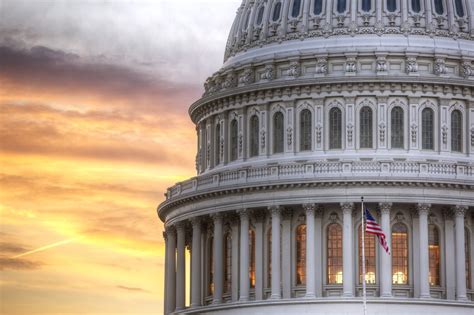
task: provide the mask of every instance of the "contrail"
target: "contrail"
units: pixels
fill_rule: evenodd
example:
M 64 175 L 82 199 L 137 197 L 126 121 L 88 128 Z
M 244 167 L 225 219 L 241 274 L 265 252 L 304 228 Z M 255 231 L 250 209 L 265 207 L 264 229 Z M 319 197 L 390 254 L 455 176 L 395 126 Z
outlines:
M 80 239 L 78 238 L 71 238 L 73 239 L 69 239 L 57 242 L 52 244 L 46 245 L 30 251 L 11 257 L 13 259 L 17 258 L 31 254 L 42 251 L 52 248 L 62 245 L 67 244 L 75 240 Z

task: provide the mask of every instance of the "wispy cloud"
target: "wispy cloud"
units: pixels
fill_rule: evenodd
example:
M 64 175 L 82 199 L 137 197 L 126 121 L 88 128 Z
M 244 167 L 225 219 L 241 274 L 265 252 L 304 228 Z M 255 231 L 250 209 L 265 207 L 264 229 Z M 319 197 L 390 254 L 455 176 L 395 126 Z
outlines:
M 25 270 L 27 271 L 32 270 L 36 270 L 43 266 L 44 264 L 40 262 L 36 261 L 29 260 L 23 259 L 19 259 L 4 257 L 0 256 L 0 270 L 4 270 L 8 269 L 15 270 Z

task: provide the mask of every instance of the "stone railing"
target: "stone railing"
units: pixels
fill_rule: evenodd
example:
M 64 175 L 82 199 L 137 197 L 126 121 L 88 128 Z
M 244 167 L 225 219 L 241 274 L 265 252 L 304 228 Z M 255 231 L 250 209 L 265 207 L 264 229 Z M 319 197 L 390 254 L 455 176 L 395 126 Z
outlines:
M 216 173 L 195 177 L 169 188 L 166 194 L 167 201 L 171 199 L 185 195 L 210 189 L 225 188 L 238 185 L 259 184 L 276 184 L 280 182 L 291 182 L 316 180 L 321 181 L 327 180 L 332 181 L 339 179 L 343 181 L 354 181 L 368 179 L 401 180 L 406 181 L 421 179 L 432 182 L 441 181 L 451 181 L 463 184 L 474 185 L 474 164 L 460 164 L 444 162 L 387 161 L 360 161 L 344 162 L 320 161 L 322 162 L 302 163 L 272 164 L 264 166 L 247 167 L 233 170 L 228 170 Z

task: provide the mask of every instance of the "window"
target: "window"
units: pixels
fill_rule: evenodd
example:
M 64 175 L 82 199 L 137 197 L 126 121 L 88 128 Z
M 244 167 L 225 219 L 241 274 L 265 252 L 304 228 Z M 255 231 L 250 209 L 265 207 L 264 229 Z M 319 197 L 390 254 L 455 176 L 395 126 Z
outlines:
M 411 0 L 411 7 L 412 11 L 416 13 L 420 13 L 421 11 L 421 1 L 419 0 Z
M 251 11 L 249 11 L 251 10 L 247 11 L 245 18 L 245 21 L 243 25 L 243 30 L 247 30 L 249 26 L 250 21 L 250 17 Z
M 468 289 L 472 289 L 471 284 L 471 273 L 470 254 L 470 235 L 469 231 L 466 227 L 465 230 L 465 256 L 466 284 L 466 288 Z
M 464 11 L 463 1 L 461 0 L 456 0 L 454 1 L 455 5 L 456 13 L 458 17 L 464 17 L 465 14 Z
M 311 120 L 312 116 L 311 112 L 307 109 L 305 109 L 301 111 L 300 116 L 300 151 L 306 151 L 311 150 L 312 144 L 312 124 Z
M 253 115 L 250 119 L 250 157 L 258 156 L 259 152 L 259 120 L 257 115 Z
M 376 236 L 372 234 L 365 233 L 365 258 L 366 274 L 365 279 L 367 284 L 376 284 Z M 359 257 L 359 283 L 362 284 L 363 282 L 363 277 L 362 254 L 362 225 L 360 225 L 358 235 L 359 235 L 358 239 Z
M 451 114 L 451 150 L 457 152 L 462 152 L 462 115 L 460 111 L 458 110 L 454 110 Z
M 397 0 L 387 0 L 387 10 L 390 12 L 395 12 L 397 9 Z
M 342 284 L 343 276 L 343 265 L 342 242 L 342 229 L 340 225 L 335 223 L 328 225 L 327 250 L 327 280 L 328 284 Z
M 320 15 L 322 12 L 322 8 L 323 10 L 322 6 L 323 6 L 322 0 L 314 0 L 313 7 L 313 14 L 316 15 Z
M 391 147 L 394 148 L 398 148 L 402 149 L 404 146 L 404 115 L 403 110 L 401 107 L 397 106 L 392 109 L 391 114 Z
M 214 147 L 215 153 L 215 163 L 216 165 L 220 164 L 220 153 L 221 155 L 220 148 L 220 124 L 217 124 L 215 128 L 215 149 Z
M 273 11 L 272 20 L 275 22 L 279 20 L 280 18 L 281 6 L 281 2 L 279 2 L 275 4 Z
M 253 288 L 255 287 L 256 275 L 256 260 L 255 252 L 256 254 L 255 243 L 256 239 L 255 238 L 255 232 L 252 228 L 249 231 L 249 252 L 250 262 L 249 271 L 250 287 Z
M 360 148 L 372 148 L 372 136 L 373 138 L 372 132 L 373 128 L 372 121 L 372 109 L 367 106 L 363 106 L 360 112 Z
M 329 148 L 332 149 L 341 149 L 342 147 L 342 113 L 340 109 L 338 108 L 332 108 L 329 113 Z
M 368 12 L 372 9 L 371 8 L 372 0 L 362 0 L 362 2 L 361 6 L 363 11 Z
M 392 255 L 392 283 L 396 285 L 404 285 L 408 284 L 408 231 L 406 226 L 401 223 L 396 223 L 392 228 L 391 240 L 392 244 L 392 249 L 391 247 Z
M 237 152 L 238 146 L 238 124 L 236 119 L 231 120 L 230 129 L 230 160 L 233 161 L 237 160 L 238 156 L 238 150 Z
M 337 13 L 341 13 L 340 14 L 345 12 L 347 7 L 347 5 L 346 0 L 337 0 Z
M 425 108 L 422 112 L 422 149 L 433 150 L 434 148 L 434 114 L 433 110 L 429 108 Z
M 434 6 L 436 14 L 440 15 L 444 14 L 444 7 L 443 0 L 434 0 Z
M 278 112 L 274 114 L 273 121 L 273 153 L 282 153 L 284 149 L 284 118 L 282 113 Z
M 271 286 L 272 262 L 271 264 L 272 258 L 272 230 L 270 227 L 267 232 L 267 287 L 270 288 Z
M 300 13 L 301 7 L 301 0 L 294 0 L 293 3 L 291 15 L 294 18 L 298 17 Z
M 214 284 L 213 280 L 214 276 L 214 266 L 213 247 L 213 237 L 208 238 L 208 268 L 209 266 L 208 273 L 208 295 L 212 295 L 214 292 Z
M 224 237 L 224 293 L 229 293 L 231 292 L 232 282 L 232 240 L 231 233 L 227 232 Z
M 296 285 L 305 285 L 306 283 L 306 224 L 300 224 L 296 229 Z
M 429 246 L 429 282 L 431 286 L 440 286 L 440 247 L 439 232 L 437 227 L 433 224 L 429 224 L 428 228 Z
M 265 7 L 262 5 L 259 9 L 258 11 L 256 24 L 260 26 L 262 24 L 263 20 L 264 11 Z

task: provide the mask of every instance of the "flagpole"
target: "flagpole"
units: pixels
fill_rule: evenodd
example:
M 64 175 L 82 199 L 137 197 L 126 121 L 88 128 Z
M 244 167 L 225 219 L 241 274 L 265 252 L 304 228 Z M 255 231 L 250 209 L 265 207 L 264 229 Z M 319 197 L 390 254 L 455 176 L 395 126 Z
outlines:
M 364 204 L 364 197 L 361 197 L 361 213 L 362 223 L 361 227 L 362 239 L 362 271 L 363 299 L 363 307 L 364 315 L 367 315 L 366 294 L 366 272 L 365 251 L 365 225 Z

